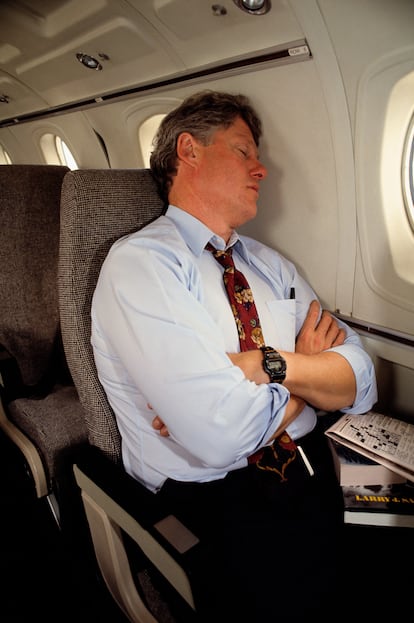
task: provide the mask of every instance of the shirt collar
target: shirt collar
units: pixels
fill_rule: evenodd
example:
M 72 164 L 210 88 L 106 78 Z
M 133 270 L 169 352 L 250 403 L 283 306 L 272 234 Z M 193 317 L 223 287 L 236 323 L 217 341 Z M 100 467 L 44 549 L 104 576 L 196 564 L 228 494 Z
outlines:
M 174 205 L 170 204 L 165 214 L 166 217 L 173 221 L 187 245 L 194 254 L 199 257 L 202 253 L 208 241 L 216 248 L 222 250 L 232 247 L 240 254 L 247 263 L 250 263 L 249 253 L 244 242 L 234 230 L 227 246 L 224 240 L 213 232 L 199 220 L 187 212 Z

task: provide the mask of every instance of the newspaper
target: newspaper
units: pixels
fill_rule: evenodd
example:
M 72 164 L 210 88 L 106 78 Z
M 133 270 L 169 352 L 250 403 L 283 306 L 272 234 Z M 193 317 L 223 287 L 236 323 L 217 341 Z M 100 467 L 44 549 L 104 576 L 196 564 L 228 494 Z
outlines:
M 336 441 L 382 464 L 414 482 L 414 425 L 396 418 L 371 411 L 362 415 L 344 415 L 326 430 L 326 434 Z

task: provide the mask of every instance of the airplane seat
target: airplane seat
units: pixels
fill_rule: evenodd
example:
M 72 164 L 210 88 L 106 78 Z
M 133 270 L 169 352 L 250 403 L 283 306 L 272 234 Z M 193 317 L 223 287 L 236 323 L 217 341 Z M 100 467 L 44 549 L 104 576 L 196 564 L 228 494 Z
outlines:
M 69 169 L 65 166 L 43 165 L 0 165 L 0 209 L 2 226 L 0 230 L 0 285 L 1 289 L 0 318 L 0 426 L 7 438 L 19 448 L 23 455 L 34 485 L 36 497 L 47 499 L 57 523 L 61 525 L 61 504 L 71 477 L 68 467 L 69 455 L 87 442 L 87 432 L 82 409 L 66 363 L 60 331 L 57 284 L 59 242 L 60 196 L 63 179 Z
M 92 298 L 102 263 L 114 241 L 148 223 L 163 212 L 163 204 L 157 192 L 150 170 L 77 170 L 65 175 L 62 191 L 59 281 L 60 308 L 63 342 L 69 367 L 85 411 L 91 446 L 77 462 L 73 469 L 80 488 L 97 561 L 108 589 L 129 620 L 134 623 L 147 623 L 196 620 L 194 594 L 191 584 L 191 561 L 201 545 L 194 535 L 165 509 L 158 506 L 157 497 L 125 472 L 121 459 L 121 441 L 115 417 L 97 376 L 90 339 L 91 331 L 90 311 Z M 180 618 L 176 619 L 177 614 L 176 605 L 180 603 Z

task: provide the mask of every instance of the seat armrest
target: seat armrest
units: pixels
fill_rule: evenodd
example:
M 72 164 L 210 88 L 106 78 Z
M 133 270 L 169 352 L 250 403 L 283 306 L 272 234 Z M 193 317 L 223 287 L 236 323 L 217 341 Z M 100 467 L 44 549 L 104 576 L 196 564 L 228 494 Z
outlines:
M 112 529 L 124 531 L 138 546 L 151 563 L 168 581 L 188 604 L 194 609 L 193 587 L 190 582 L 192 568 L 200 553 L 202 546 L 199 538 L 195 535 L 164 507 L 157 496 L 125 472 L 122 466 L 117 465 L 94 447 L 88 447 L 74 466 L 75 478 L 81 490 L 97 557 L 99 562 L 100 554 L 97 548 L 103 552 L 101 543 L 102 537 L 102 527 L 95 527 L 93 516 L 98 509 Z M 112 581 L 105 578 L 108 585 Z M 108 567 L 107 559 L 104 566 Z
M 158 497 L 126 472 L 122 465 L 116 464 L 95 447 L 87 446 L 77 461 L 77 468 L 81 471 L 127 512 L 139 522 L 143 528 L 151 532 L 165 535 L 166 540 L 180 553 L 184 554 L 199 543 L 199 539 L 175 517 L 173 522 L 170 514 Z M 178 538 L 176 544 L 168 535 L 174 532 L 173 527 L 175 523 L 177 527 L 177 532 L 181 532 L 181 538 Z M 185 548 L 179 543 L 186 534 L 187 544 Z

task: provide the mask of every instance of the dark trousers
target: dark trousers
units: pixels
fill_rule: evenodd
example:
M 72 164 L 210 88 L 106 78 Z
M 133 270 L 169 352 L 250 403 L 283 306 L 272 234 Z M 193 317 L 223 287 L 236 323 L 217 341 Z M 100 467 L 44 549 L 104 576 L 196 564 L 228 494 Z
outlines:
M 255 622 L 268 621 L 308 621 L 310 617 L 317 617 L 319 621 L 330 621 L 338 587 L 343 531 L 343 506 L 341 490 L 336 479 L 326 438 L 319 425 L 314 431 L 299 441 L 310 461 L 315 472 L 314 476 L 310 476 L 299 457 L 294 461 L 286 482 L 280 483 L 273 474 L 251 466 L 229 473 L 225 479 L 208 483 L 189 483 L 167 480 L 158 495 L 166 499 L 173 512 L 200 538 L 203 545 L 200 563 L 194 578 L 197 611 L 202 621 L 228 622 L 235 620 Z

